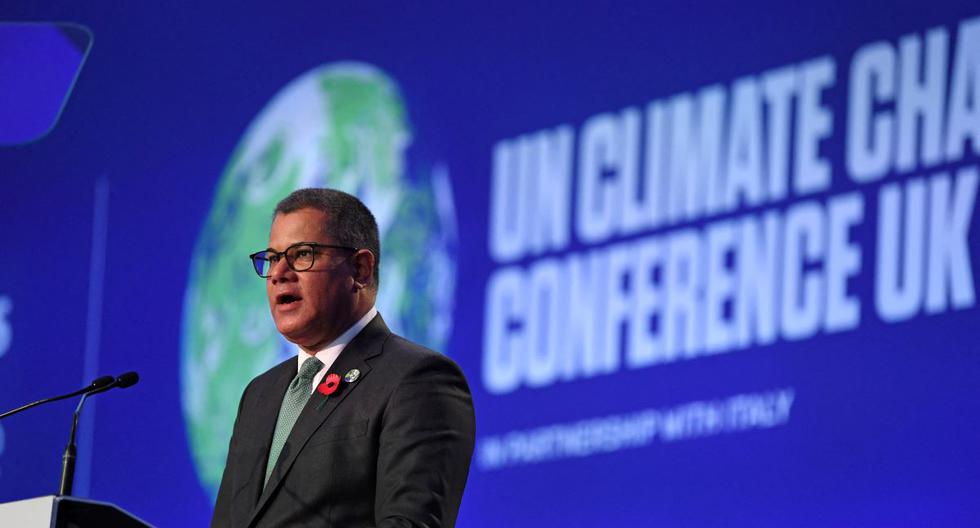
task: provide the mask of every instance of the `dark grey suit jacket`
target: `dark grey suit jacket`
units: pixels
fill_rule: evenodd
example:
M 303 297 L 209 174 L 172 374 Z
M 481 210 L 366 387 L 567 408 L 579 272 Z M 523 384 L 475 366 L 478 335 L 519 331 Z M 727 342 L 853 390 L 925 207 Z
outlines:
M 475 421 L 470 391 L 459 367 L 446 357 L 392 334 L 378 315 L 346 347 L 328 371 L 343 377 L 349 370 L 357 368 L 361 375 L 354 383 L 344 383 L 328 398 L 314 391 L 289 436 L 267 485 L 263 488 L 265 467 L 279 409 L 290 381 L 298 371 L 296 359 L 292 357 L 251 381 L 242 396 L 212 521 L 212 527 L 291 527 L 295 526 L 340 527 L 454 527 L 469 468 L 475 437 Z

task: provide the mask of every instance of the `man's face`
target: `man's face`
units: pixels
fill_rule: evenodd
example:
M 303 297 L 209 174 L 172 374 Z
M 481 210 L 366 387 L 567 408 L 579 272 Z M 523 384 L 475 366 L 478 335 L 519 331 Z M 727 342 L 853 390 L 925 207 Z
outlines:
M 354 280 L 347 250 L 323 248 L 316 248 L 315 260 L 312 269 L 298 272 L 291 270 L 284 257 L 272 267 L 267 283 L 267 293 L 272 315 L 278 330 L 286 339 L 312 352 L 330 343 L 356 321 Z M 328 214 L 318 210 L 305 208 L 289 213 L 275 215 L 270 232 L 269 248 L 279 252 L 285 251 L 289 246 L 302 242 L 313 242 L 323 244 L 337 244 L 336 240 L 327 231 Z

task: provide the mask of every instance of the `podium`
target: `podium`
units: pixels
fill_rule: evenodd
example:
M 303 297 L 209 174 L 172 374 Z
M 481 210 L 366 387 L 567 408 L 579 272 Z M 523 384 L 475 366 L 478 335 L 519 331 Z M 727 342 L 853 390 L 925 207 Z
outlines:
M 152 528 L 151 525 L 120 508 L 112 504 L 66 496 L 51 495 L 0 504 L 0 526 L 15 528 L 89 528 L 106 527 L 121 528 Z

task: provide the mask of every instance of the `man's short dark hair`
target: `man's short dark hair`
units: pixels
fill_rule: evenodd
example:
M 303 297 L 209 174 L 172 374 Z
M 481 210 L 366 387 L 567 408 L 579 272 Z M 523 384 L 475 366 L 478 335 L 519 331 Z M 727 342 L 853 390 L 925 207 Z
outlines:
M 329 218 L 326 229 L 335 239 L 336 244 L 369 250 L 375 255 L 375 263 L 371 287 L 376 289 L 379 283 L 380 253 L 379 230 L 373 214 L 357 197 L 338 190 L 325 188 L 305 188 L 294 191 L 277 204 L 274 215 L 290 213 L 307 207 L 325 212 Z

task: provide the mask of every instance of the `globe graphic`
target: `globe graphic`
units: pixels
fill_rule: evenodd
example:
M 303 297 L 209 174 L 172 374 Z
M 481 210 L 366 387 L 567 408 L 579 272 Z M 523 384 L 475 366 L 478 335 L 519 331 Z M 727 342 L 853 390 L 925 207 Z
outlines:
M 246 255 L 266 247 L 275 203 L 297 188 L 330 186 L 356 195 L 372 210 L 379 224 L 382 247 L 378 308 L 393 331 L 442 352 L 450 332 L 456 271 L 456 223 L 448 171 L 438 163 L 406 172 L 405 150 L 412 140 L 403 102 L 395 83 L 376 67 L 361 63 L 344 62 L 324 65 L 307 72 L 284 86 L 249 125 L 220 177 L 213 202 L 192 254 L 182 320 L 181 367 L 181 393 L 188 443 L 201 484 L 214 497 L 219 486 L 241 391 L 252 378 L 295 352 L 295 347 L 279 336 L 269 313 L 264 283 L 253 271 Z

